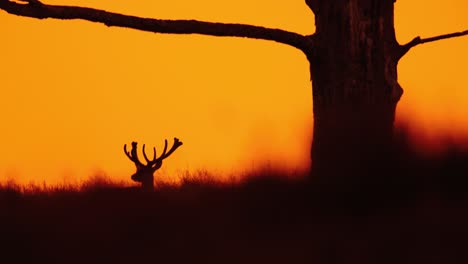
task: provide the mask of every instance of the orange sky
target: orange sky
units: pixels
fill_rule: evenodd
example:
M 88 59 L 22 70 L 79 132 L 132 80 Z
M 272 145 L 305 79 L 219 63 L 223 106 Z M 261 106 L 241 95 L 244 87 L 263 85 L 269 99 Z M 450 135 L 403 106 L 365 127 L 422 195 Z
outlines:
M 165 138 L 179 137 L 184 143 L 165 163 L 159 176 L 201 169 L 225 173 L 234 173 L 251 169 L 266 162 L 288 169 L 302 169 L 308 163 L 312 116 L 311 92 L 307 60 L 299 51 L 287 46 L 266 41 L 200 36 L 178 36 L 147 33 L 128 29 L 112 28 L 83 21 L 38 20 L 13 16 L 0 11 L 1 86 L 0 108 L 1 132 L 0 181 L 13 178 L 24 183 L 31 181 L 57 183 L 85 178 L 100 170 L 117 179 L 128 179 L 135 169 L 122 152 L 122 145 L 135 140 L 162 148 Z M 399 77 L 405 93 L 398 107 L 398 120 L 409 120 L 415 134 L 427 136 L 447 135 L 462 139 L 468 135 L 468 37 L 422 45 L 411 51 L 399 64 Z M 45 1 L 52 4 L 74 4 L 147 17 L 245 23 L 280 28 L 304 34 L 313 33 L 313 15 L 302 0 L 275 1 L 257 0 L 217 1 L 213 0 L 141 1 L 54 1 Z M 435 0 L 399 0 L 396 5 L 396 29 L 399 42 L 407 42 L 417 35 L 425 37 L 468 29 L 468 2 L 464 0 L 447 0 L 442 4 Z

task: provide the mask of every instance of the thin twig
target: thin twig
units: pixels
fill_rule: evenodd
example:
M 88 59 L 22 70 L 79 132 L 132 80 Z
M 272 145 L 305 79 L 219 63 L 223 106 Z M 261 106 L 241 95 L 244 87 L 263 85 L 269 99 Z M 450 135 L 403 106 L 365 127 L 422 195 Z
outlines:
M 410 49 L 418 45 L 436 41 L 452 38 L 468 35 L 468 30 L 464 31 L 446 34 L 441 35 L 422 39 L 422 38 L 418 36 L 408 43 L 404 45 L 401 45 L 400 48 L 399 58 L 403 57 Z

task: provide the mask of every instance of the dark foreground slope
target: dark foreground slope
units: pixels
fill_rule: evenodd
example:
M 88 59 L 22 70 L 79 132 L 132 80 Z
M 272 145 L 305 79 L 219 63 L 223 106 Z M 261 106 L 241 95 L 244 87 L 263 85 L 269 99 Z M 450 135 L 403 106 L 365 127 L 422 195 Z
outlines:
M 190 182 L 178 187 L 165 186 L 152 193 L 113 187 L 74 191 L 23 193 L 6 189 L 0 191 L 0 263 L 247 263 L 467 263 L 468 207 L 468 155 L 453 151 L 442 157 L 429 159 L 420 158 L 404 150 L 391 157 L 392 170 L 382 170 L 380 175 L 359 175 L 343 184 L 314 177 L 298 180 L 263 177 L 231 186 Z

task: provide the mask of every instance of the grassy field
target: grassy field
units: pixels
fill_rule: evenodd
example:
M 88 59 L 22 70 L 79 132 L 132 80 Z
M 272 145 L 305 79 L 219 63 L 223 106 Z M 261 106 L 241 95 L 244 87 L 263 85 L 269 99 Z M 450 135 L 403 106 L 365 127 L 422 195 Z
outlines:
M 0 190 L 0 263 L 7 263 L 284 263 L 468 263 L 467 237 L 468 233 L 468 154 L 454 148 L 436 157 L 422 157 L 406 149 L 392 154 L 392 171 L 350 178 L 343 184 L 320 179 L 318 175 L 290 178 L 268 170 L 234 183 L 219 183 L 207 176 L 186 178 L 180 185 L 159 184 L 154 192 L 145 192 L 107 181 L 97 179 L 80 187 L 67 186 L 54 188 L 10 186 L 4 185 Z

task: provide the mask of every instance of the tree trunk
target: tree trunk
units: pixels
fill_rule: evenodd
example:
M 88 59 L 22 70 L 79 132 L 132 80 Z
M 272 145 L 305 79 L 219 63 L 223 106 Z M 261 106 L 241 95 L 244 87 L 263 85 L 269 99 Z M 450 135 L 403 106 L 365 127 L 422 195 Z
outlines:
M 393 17 L 393 8 L 394 0 L 340 0 L 328 1 L 312 0 L 306 2 L 314 10 L 316 21 L 316 33 L 313 37 L 313 47 L 308 55 L 310 61 L 313 88 L 314 120 L 314 138 L 311 152 L 312 160 L 312 174 L 321 178 L 333 180 L 366 175 L 382 169 L 377 162 L 382 160 L 387 148 L 391 143 L 396 105 L 402 94 L 402 90 L 397 81 L 397 65 L 399 58 L 400 45 L 396 42 Z

